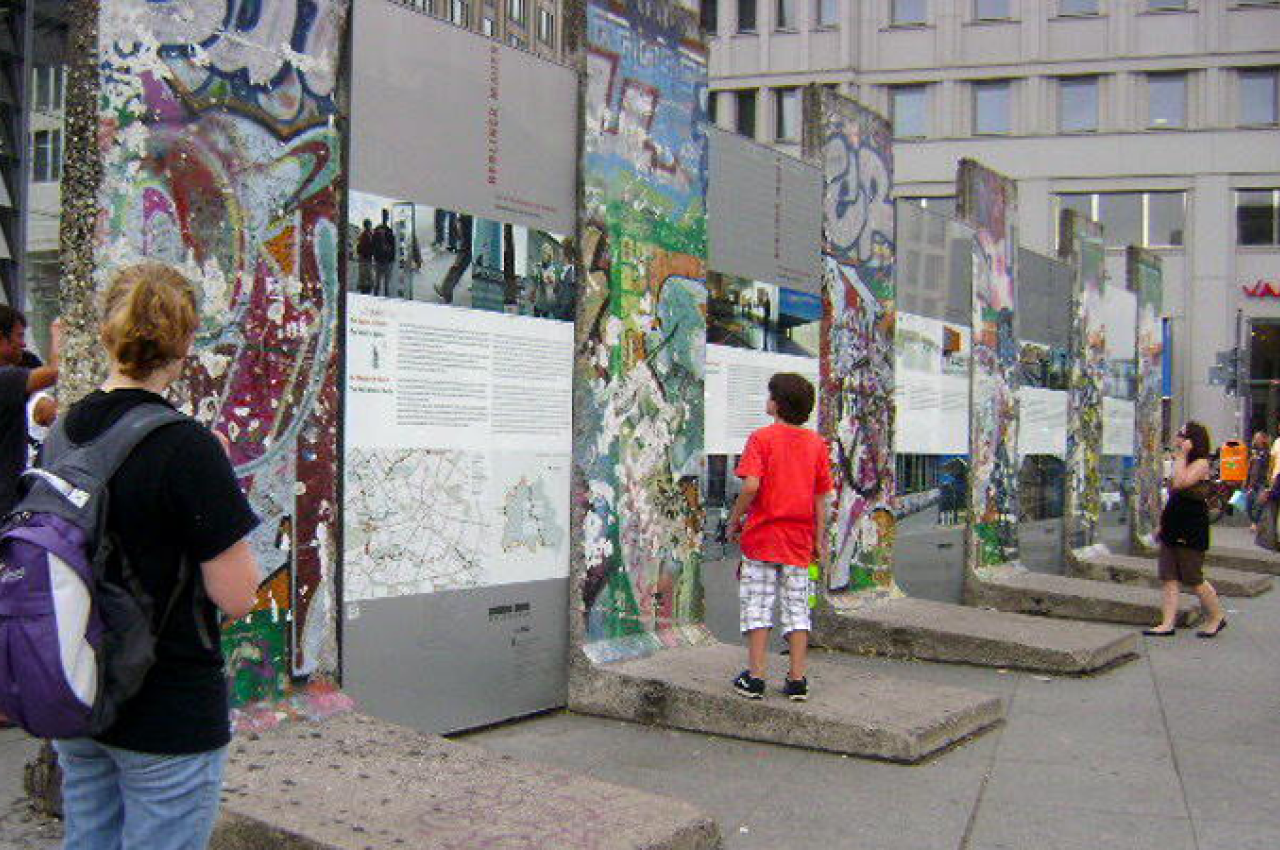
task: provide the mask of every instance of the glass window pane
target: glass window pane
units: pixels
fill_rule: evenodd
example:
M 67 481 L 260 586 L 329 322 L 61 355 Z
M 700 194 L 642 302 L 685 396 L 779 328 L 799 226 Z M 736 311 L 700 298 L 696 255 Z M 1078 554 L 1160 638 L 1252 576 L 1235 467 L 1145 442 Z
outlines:
M 1001 20 L 1010 18 L 1010 0 L 975 0 L 975 17 L 979 20 Z
M 1147 246 L 1184 246 L 1185 214 L 1185 196 L 1183 192 L 1148 192 L 1148 223 Z
M 1062 210 L 1072 210 L 1089 219 L 1093 219 L 1092 205 L 1093 195 L 1089 193 L 1071 193 L 1059 195 L 1059 205 Z
M 1277 88 L 1277 80 L 1280 73 L 1274 69 L 1240 71 L 1239 78 L 1241 123 L 1247 125 L 1269 125 L 1277 123 L 1277 110 L 1280 105 Z
M 896 25 L 915 24 L 921 24 L 926 22 L 927 6 L 927 0 L 891 0 L 891 23 Z
M 1186 75 L 1181 73 L 1148 75 L 1149 123 L 1153 127 L 1185 127 L 1186 95 Z
M 508 17 L 517 23 L 523 25 L 525 18 L 525 11 L 524 0 L 509 0 L 508 7 Z
M 1237 221 L 1239 245 L 1267 245 L 1276 244 L 1276 220 L 1278 211 L 1275 204 L 1275 193 L 1270 190 L 1237 191 Z
M 740 90 L 735 93 L 735 128 L 736 132 L 749 138 L 755 138 L 756 132 L 756 90 Z
M 706 32 L 713 35 L 717 33 L 718 29 L 718 10 L 719 0 L 701 0 L 699 7 L 701 28 Z
M 738 0 L 737 7 L 737 28 L 738 32 L 747 33 L 752 33 L 756 31 L 756 4 L 755 0 Z
M 775 28 L 789 30 L 795 28 L 797 23 L 795 8 L 795 0 L 776 0 L 775 7 L 776 11 L 775 24 Z
M 1188 8 L 1186 0 L 1148 0 L 1147 6 L 1149 10 L 1159 11 L 1164 10 L 1180 10 Z
M 1098 218 L 1104 229 L 1104 237 L 1108 246 L 1142 245 L 1142 193 L 1103 193 L 1098 195 Z
M 892 88 L 891 111 L 894 135 L 901 138 L 918 138 L 927 136 L 929 123 L 927 90 L 926 86 L 901 86 Z
M 1080 77 L 1059 79 L 1059 123 L 1061 132 L 1080 132 L 1096 130 L 1098 125 L 1098 86 L 1097 79 L 1093 77 Z
M 1098 0 L 1060 0 L 1059 5 L 1059 15 L 1066 16 L 1097 15 L 1099 10 Z
M 1010 83 L 1006 81 L 974 83 L 974 132 L 978 134 L 1006 134 L 1010 132 Z
M 838 0 L 815 0 L 815 19 L 816 25 L 820 27 L 833 26 L 837 23 L 838 11 Z
M 941 197 L 931 197 L 926 199 L 925 206 L 928 211 L 938 216 L 953 218 L 956 213 L 956 198 L 953 196 L 943 196 Z
M 43 129 L 35 134 L 35 156 L 32 156 L 32 178 L 38 183 L 49 183 L 49 131 Z
M 775 138 L 779 141 L 789 141 L 798 139 L 799 131 L 799 90 L 794 88 L 775 90 Z

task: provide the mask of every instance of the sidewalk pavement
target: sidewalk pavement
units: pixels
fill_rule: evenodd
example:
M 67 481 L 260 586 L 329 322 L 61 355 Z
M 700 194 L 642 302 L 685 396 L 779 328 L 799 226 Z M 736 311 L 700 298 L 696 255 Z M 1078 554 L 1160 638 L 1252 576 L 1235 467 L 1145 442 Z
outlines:
M 1231 625 L 1217 640 L 1200 640 L 1188 629 L 1169 639 L 1148 639 L 1144 658 L 1096 677 L 1076 679 L 955 666 L 830 656 L 826 660 L 860 669 L 989 691 L 1010 701 L 1008 724 L 919 766 L 899 766 L 555 712 L 464 736 L 464 740 L 506 754 L 685 800 L 718 819 L 729 850 L 835 850 L 1097 850 L 1272 850 L 1280 846 L 1280 677 L 1275 648 L 1280 642 L 1280 592 L 1253 599 L 1227 601 Z M 21 765 L 32 748 L 18 732 L 0 732 L 0 849 L 53 850 L 57 842 L 20 823 L 20 809 L 5 805 L 19 794 Z M 1233 529 L 1214 529 L 1215 543 L 1237 545 Z

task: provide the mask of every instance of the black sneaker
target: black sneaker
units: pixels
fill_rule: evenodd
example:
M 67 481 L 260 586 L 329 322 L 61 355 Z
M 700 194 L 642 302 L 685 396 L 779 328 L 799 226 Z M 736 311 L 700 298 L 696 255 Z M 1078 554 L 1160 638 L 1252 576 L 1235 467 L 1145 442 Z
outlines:
M 792 701 L 800 702 L 809 700 L 809 690 L 807 678 L 802 678 L 799 680 L 793 680 L 786 678 L 782 693 Z
M 765 690 L 765 683 L 763 679 L 751 677 L 749 670 L 743 670 L 733 682 L 733 688 L 739 694 L 748 699 L 759 700 L 764 698 Z

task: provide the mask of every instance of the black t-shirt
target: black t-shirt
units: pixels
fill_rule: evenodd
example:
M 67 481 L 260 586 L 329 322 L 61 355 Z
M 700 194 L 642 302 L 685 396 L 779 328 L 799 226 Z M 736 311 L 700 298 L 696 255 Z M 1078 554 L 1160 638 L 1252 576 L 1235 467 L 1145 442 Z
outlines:
M 26 368 L 5 366 L 0 368 L 0 515 L 8 512 L 15 502 L 19 478 L 26 467 L 28 458 L 27 387 L 29 372 Z
M 164 426 L 146 438 L 126 460 L 109 484 L 108 527 L 118 535 L 122 550 L 160 611 L 176 589 L 182 555 L 191 558 L 195 579 L 184 590 L 158 640 L 156 661 L 138 694 L 122 708 L 119 722 L 98 738 L 103 744 L 146 753 L 179 755 L 207 752 L 230 742 L 229 703 L 215 606 L 203 597 L 197 607 L 194 588 L 202 579 L 199 565 L 224 552 L 256 527 L 258 520 L 241 489 L 220 442 L 204 427 L 193 420 Z M 131 408 L 144 403 L 166 403 L 162 397 L 143 390 L 123 389 L 110 392 L 96 391 L 72 407 L 66 415 L 67 434 L 73 442 L 83 442 L 99 435 Z M 203 617 L 210 645 L 203 643 L 197 617 Z

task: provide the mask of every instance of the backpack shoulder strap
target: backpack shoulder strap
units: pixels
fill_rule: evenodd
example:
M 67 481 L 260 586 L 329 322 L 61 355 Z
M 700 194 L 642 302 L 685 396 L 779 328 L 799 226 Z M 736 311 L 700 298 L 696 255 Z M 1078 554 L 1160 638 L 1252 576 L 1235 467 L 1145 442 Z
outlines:
M 147 403 L 132 408 L 102 433 L 93 439 L 79 444 L 72 442 L 66 433 L 64 421 L 60 418 L 51 429 L 45 444 L 43 466 L 52 467 L 63 457 L 76 451 L 78 464 L 97 481 L 105 482 L 110 480 L 133 451 L 144 439 L 163 426 L 188 420 L 187 416 L 165 405 L 157 403 Z

